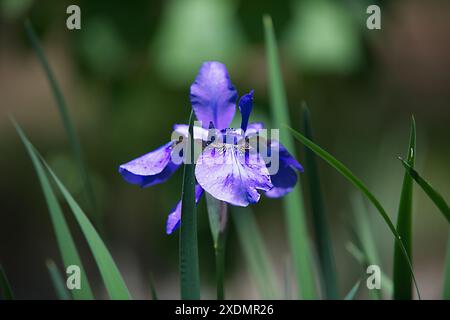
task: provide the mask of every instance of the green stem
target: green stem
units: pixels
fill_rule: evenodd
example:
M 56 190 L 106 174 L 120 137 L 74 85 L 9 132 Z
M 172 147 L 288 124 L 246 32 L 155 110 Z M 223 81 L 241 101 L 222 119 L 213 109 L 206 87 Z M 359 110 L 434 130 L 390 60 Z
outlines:
M 217 300 L 224 300 L 225 298 L 224 280 L 225 264 L 225 252 L 226 234 L 228 222 L 228 208 L 226 203 L 216 199 L 205 191 L 205 195 L 207 207 L 209 222 L 214 245 L 216 268 L 217 296 Z
M 217 293 L 217 300 L 224 300 L 225 298 L 224 282 L 225 262 L 225 235 L 224 235 L 219 238 L 219 240 L 217 246 L 215 246 L 215 253 L 216 271 Z

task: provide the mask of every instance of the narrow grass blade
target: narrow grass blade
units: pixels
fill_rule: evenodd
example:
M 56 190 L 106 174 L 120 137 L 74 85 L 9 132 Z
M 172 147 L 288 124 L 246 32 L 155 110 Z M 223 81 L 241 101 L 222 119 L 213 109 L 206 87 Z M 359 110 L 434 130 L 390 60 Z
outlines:
M 354 175 L 347 167 L 323 149 L 310 140 L 305 137 L 300 133 L 289 127 L 288 128 L 294 137 L 305 145 L 335 169 L 358 189 L 376 208 L 387 225 L 401 249 L 404 257 L 408 262 L 409 271 L 411 271 L 413 280 L 419 300 L 421 297 L 416 281 L 411 262 L 409 258 L 400 236 L 386 211 L 378 200 L 368 189 L 361 180 Z
M 14 300 L 14 296 L 9 282 L 5 272 L 1 264 L 0 266 L 0 300 Z
M 311 150 L 305 147 L 305 174 L 308 182 L 311 200 L 311 206 L 313 214 L 313 226 L 315 231 L 317 244 L 318 254 L 321 270 L 321 281 L 323 290 L 327 299 L 338 299 L 338 293 L 336 270 L 331 238 L 320 184 L 320 180 L 315 155 Z M 313 140 L 312 133 L 312 128 L 310 118 L 310 114 L 306 104 L 303 104 L 303 124 L 305 135 L 308 139 Z
M 412 262 L 412 221 L 413 199 L 413 178 L 405 171 L 398 211 L 397 224 L 397 229 L 410 260 Z M 394 299 L 407 300 L 412 300 L 412 279 L 408 264 L 404 257 L 401 249 L 397 243 L 394 250 L 394 265 L 393 270 L 394 292 Z M 408 150 L 407 163 L 412 167 L 414 167 L 416 150 L 416 127 L 414 117 L 412 117 L 409 143 Z
M 346 250 L 350 253 L 361 266 L 365 275 L 366 270 L 369 265 L 374 264 L 369 262 L 370 261 L 367 255 L 360 250 L 354 243 L 350 242 L 346 245 Z M 389 276 L 381 270 L 382 286 L 382 290 L 388 297 L 392 296 L 393 290 L 393 283 Z M 370 290 L 370 294 L 373 299 L 378 300 L 382 299 L 382 295 L 380 290 Z
M 356 243 L 358 243 L 358 247 L 351 242 L 347 248 L 347 249 L 355 258 L 361 266 L 364 277 L 367 277 L 366 270 L 369 265 L 375 265 L 382 266 L 382 262 L 378 254 L 377 243 L 372 231 L 372 226 L 367 206 L 364 201 L 365 200 L 361 194 L 355 191 L 351 199 L 355 235 L 356 237 Z M 379 300 L 383 298 L 383 291 L 387 297 L 392 297 L 392 284 L 382 271 L 382 283 L 381 290 L 368 290 L 372 300 Z
M 53 260 L 47 260 L 46 265 L 56 293 L 60 301 L 61 300 L 70 300 L 70 296 L 68 291 L 66 288 L 65 282 L 61 274 Z
M 315 277 L 312 266 L 313 262 L 310 244 L 307 231 L 305 213 L 302 196 L 302 188 L 299 180 L 294 190 L 283 198 L 285 218 L 288 234 L 288 238 L 293 261 L 294 268 L 297 279 L 297 285 L 299 292 L 299 296 L 305 299 L 315 299 L 317 295 L 315 283 Z M 289 124 L 289 112 L 286 100 L 286 96 L 279 64 L 278 53 L 274 29 L 270 16 L 264 16 L 263 21 L 265 33 L 265 39 L 269 79 L 269 84 L 271 103 L 271 107 L 274 125 L 280 129 L 280 139 L 287 149 L 294 154 L 295 146 L 292 137 L 284 130 L 280 128 L 281 124 Z
M 111 299 L 130 299 L 130 295 L 127 288 L 117 267 L 108 250 L 90 221 L 75 200 L 50 167 L 40 155 L 24 134 L 18 125 L 15 126 L 32 159 L 40 178 L 46 177 L 44 170 L 45 167 L 68 204 L 85 237 L 96 262 L 99 269 L 109 295 Z
M 428 196 L 432 201 L 438 208 L 447 220 L 450 223 L 450 208 L 444 199 L 424 178 L 420 176 L 418 172 L 413 168 L 404 160 L 400 158 L 401 161 L 407 172 L 417 183 Z
M 181 298 L 184 300 L 196 300 L 200 299 L 200 286 L 199 263 L 198 250 L 197 227 L 197 216 L 195 198 L 195 175 L 193 126 L 194 116 L 192 111 L 189 121 L 189 136 L 188 140 L 189 146 L 186 158 L 191 161 L 186 161 L 184 167 L 182 191 L 181 225 L 180 228 L 180 268 L 181 290 Z
M 81 281 L 82 285 L 80 290 L 73 290 L 72 295 L 74 299 L 94 299 L 86 274 L 65 218 L 59 203 L 50 183 L 49 179 L 32 146 L 19 126 L 13 119 L 12 121 L 31 159 L 42 188 L 47 204 L 59 248 L 65 268 L 71 265 L 79 266 L 81 273 Z
M 444 273 L 444 277 L 443 294 L 443 299 L 448 300 L 450 300 L 450 234 L 447 243 L 446 257 Z
M 97 227 L 101 227 L 101 223 L 99 213 L 96 206 L 96 202 L 88 171 L 83 158 L 82 149 L 74 126 L 71 120 L 65 100 L 57 81 L 51 69 L 50 65 L 40 44 L 37 36 L 30 21 L 28 19 L 25 23 L 25 29 L 29 39 L 34 49 L 48 81 L 57 104 L 59 112 L 77 164 L 80 176 L 83 182 L 86 195 L 87 203 L 89 206 Z
M 225 265 L 225 252 L 226 232 L 228 219 L 227 204 L 224 202 L 216 199 L 206 192 L 205 191 L 209 223 L 213 239 L 216 264 L 216 277 L 217 295 L 217 299 L 221 300 L 225 299 L 224 279 Z
M 154 279 L 152 274 L 150 274 L 149 279 L 150 288 L 151 296 L 152 300 L 158 300 L 158 297 L 156 289 L 154 282 Z
M 116 300 L 127 300 L 131 298 L 130 294 L 120 273 L 111 255 L 94 227 L 80 207 L 53 171 L 41 157 L 41 159 L 57 185 L 69 206 L 83 233 L 90 248 L 99 269 L 110 298 Z
M 407 161 L 400 159 L 407 172 L 416 182 L 428 196 L 441 212 L 448 222 L 450 222 L 450 207 L 444 199 L 439 192 L 438 192 L 422 177 L 419 174 Z M 444 284 L 443 295 L 444 299 L 450 299 L 450 234 L 447 246 L 446 261 L 445 265 Z
M 360 286 L 360 281 L 358 281 L 351 289 L 345 297 L 344 300 L 354 300 L 355 297 L 357 293 Z
M 244 256 L 261 298 L 266 299 L 276 299 L 278 295 L 277 290 L 275 286 L 276 282 L 275 275 L 259 229 L 256 222 L 252 211 L 247 207 L 232 207 L 232 217 L 237 233 L 240 244 L 243 249 Z

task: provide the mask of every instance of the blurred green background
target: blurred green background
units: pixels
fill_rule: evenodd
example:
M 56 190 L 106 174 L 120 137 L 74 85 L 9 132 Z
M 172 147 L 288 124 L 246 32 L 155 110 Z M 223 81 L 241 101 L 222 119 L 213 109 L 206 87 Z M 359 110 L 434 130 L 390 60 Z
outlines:
M 203 60 L 218 60 L 226 63 L 232 80 L 241 95 L 255 88 L 255 112 L 252 119 L 270 123 L 262 18 L 264 13 L 272 16 L 279 44 L 281 61 L 293 126 L 300 128 L 301 100 L 306 100 L 311 110 L 316 141 L 352 169 L 382 201 L 395 222 L 403 170 L 396 158 L 406 152 L 411 114 L 415 114 L 418 131 L 418 169 L 450 200 L 450 108 L 450 2 L 410 0 L 390 2 L 354 0 L 340 1 L 324 0 L 256 1 L 233 0 L 103 1 L 0 0 L 0 135 L 2 176 L 0 180 L 0 263 L 4 266 L 17 297 L 35 299 L 56 298 L 44 263 L 49 257 L 62 266 L 45 202 L 31 163 L 7 115 L 13 114 L 31 139 L 80 202 L 84 203 L 81 181 L 54 100 L 43 72 L 24 32 L 23 21 L 29 17 L 38 33 L 64 94 L 81 140 L 105 227 L 104 238 L 119 266 L 134 298 L 150 298 L 149 277 L 151 272 L 160 298 L 179 298 L 178 277 L 178 235 L 167 236 L 164 231 L 167 213 L 179 199 L 181 188 L 181 169 L 165 184 L 143 189 L 125 183 L 117 172 L 118 166 L 167 142 L 174 123 L 185 123 L 190 115 L 189 88 Z M 448 227 L 446 221 L 420 190 L 416 187 L 414 221 L 414 263 L 418 282 L 424 298 L 440 298 L 444 256 Z M 323 187 L 331 226 L 341 294 L 346 293 L 360 276 L 360 267 L 344 247 L 352 238 L 354 189 L 333 170 L 319 161 Z M 263 198 L 254 208 L 282 287 L 284 267 L 288 252 L 280 200 Z M 226 289 L 228 298 L 259 298 L 232 228 L 227 243 Z M 215 298 L 214 253 L 203 200 L 199 212 L 200 265 L 204 298 Z M 380 218 L 369 206 L 370 218 L 384 273 L 391 274 L 393 238 Z M 95 264 L 75 223 L 69 219 L 97 296 L 106 297 Z M 382 7 L 382 31 L 366 30 L 366 6 L 375 3 Z M 72 3 L 81 7 L 81 30 L 67 30 L 66 9 Z M 303 146 L 297 145 L 297 156 L 303 160 Z

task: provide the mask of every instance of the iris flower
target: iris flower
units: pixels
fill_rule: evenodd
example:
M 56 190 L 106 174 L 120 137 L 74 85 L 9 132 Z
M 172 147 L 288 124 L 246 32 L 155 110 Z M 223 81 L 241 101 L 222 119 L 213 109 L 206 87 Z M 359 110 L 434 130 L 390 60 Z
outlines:
M 303 168 L 278 141 L 259 137 L 264 125 L 260 123 L 248 123 L 253 105 L 253 90 L 238 99 L 237 91 L 231 82 L 225 64 L 212 61 L 203 63 L 195 80 L 190 89 L 190 101 L 194 112 L 202 127 L 194 126 L 194 140 L 202 142 L 203 149 L 196 162 L 195 173 L 197 182 L 195 190 L 195 195 L 197 204 L 205 191 L 217 199 L 236 206 L 247 206 L 260 200 L 260 191 L 270 198 L 282 197 L 291 191 L 297 182 L 297 172 L 303 172 Z M 144 188 L 166 181 L 183 163 L 175 160 L 181 143 L 180 139 L 173 139 L 157 149 L 120 166 L 118 171 L 126 181 Z M 181 213 L 181 200 L 169 214 L 166 225 L 166 231 L 169 235 L 180 225 Z M 278 164 L 275 172 L 271 172 L 271 163 L 267 163 L 261 149 L 266 149 L 267 156 L 271 156 L 273 152 L 277 153 Z M 241 114 L 241 127 L 237 129 L 229 128 L 236 111 L 236 102 Z M 174 131 L 182 137 L 188 137 L 188 124 L 175 124 Z

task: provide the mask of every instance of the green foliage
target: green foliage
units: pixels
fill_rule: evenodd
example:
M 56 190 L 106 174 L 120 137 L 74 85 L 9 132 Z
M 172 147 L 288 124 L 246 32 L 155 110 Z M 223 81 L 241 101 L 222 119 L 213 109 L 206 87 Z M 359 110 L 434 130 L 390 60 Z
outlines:
M 386 211 L 378 200 L 368 189 L 362 181 L 358 178 L 343 164 L 323 149 L 310 140 L 305 137 L 300 133 L 288 127 L 294 137 L 301 142 L 335 169 L 358 189 L 376 208 L 387 225 L 389 229 L 394 236 L 394 238 L 401 249 L 404 257 L 408 262 L 408 267 L 412 274 L 412 278 L 419 298 L 420 299 L 420 295 L 413 270 L 412 265 L 400 236 Z
M 319 175 L 315 155 L 311 150 L 305 147 L 305 174 L 309 186 L 311 206 L 313 215 L 313 225 L 316 237 L 318 254 L 321 271 L 321 281 L 323 290 L 327 299 L 337 299 L 338 295 L 337 278 L 331 238 L 328 225 L 329 225 L 322 194 Z M 308 139 L 313 140 L 312 135 L 312 128 L 309 111 L 305 103 L 303 106 L 303 124 L 305 135 Z
M 65 282 L 58 268 L 53 260 L 47 260 L 46 265 L 54 288 L 59 300 L 70 300 L 70 296 L 68 291 L 67 291 Z M 78 290 L 74 290 L 72 291 L 76 291 Z
M 65 130 L 75 158 L 76 159 L 80 176 L 83 182 L 86 195 L 87 202 L 97 225 L 97 227 L 101 227 L 99 213 L 96 207 L 96 202 L 92 185 L 84 159 L 81 146 L 72 121 L 65 101 L 64 96 L 54 75 L 36 34 L 30 21 L 25 21 L 25 29 L 29 39 L 35 51 L 39 61 L 42 67 L 55 99 L 61 118 Z
M 401 238 L 406 251 L 409 257 L 410 261 L 412 261 L 412 221 L 413 199 L 413 181 L 410 175 L 405 172 L 399 205 L 397 223 L 397 230 Z M 394 299 L 408 300 L 412 299 L 412 280 L 409 268 L 408 263 L 403 256 L 402 249 L 396 243 L 394 254 L 393 280 L 394 282 Z M 407 162 L 412 168 L 415 162 L 416 148 L 416 127 L 414 117 L 411 121 L 410 141 L 409 141 Z
M 60 205 L 51 185 L 46 172 L 39 159 L 39 157 L 34 151 L 34 149 L 17 123 L 13 120 L 16 129 L 31 159 L 42 189 L 46 201 L 59 249 L 65 268 L 71 265 L 78 265 L 81 271 L 81 280 L 82 286 L 80 290 L 73 290 L 72 293 L 73 298 L 79 300 L 94 299 L 87 276 L 82 263 L 72 236 L 65 218 Z
M 299 292 L 299 296 L 305 299 L 312 299 L 316 298 L 315 277 L 313 272 L 312 263 L 311 247 L 308 238 L 305 215 L 304 203 L 302 195 L 300 180 L 292 191 L 283 198 L 285 209 L 284 210 L 290 248 L 293 260 L 294 268 L 297 279 L 297 285 Z M 268 15 L 263 18 L 265 34 L 265 39 L 269 78 L 269 87 L 273 120 L 273 125 L 279 128 L 283 124 L 289 124 L 289 112 L 280 68 L 275 34 L 271 18 Z M 285 131 L 280 128 L 280 139 L 287 149 L 294 154 L 294 142 L 291 136 Z
M 31 158 L 39 177 L 42 187 L 47 198 L 54 199 L 49 207 L 55 207 L 56 198 L 48 180 L 46 172 L 50 175 L 69 206 L 84 235 L 96 262 L 108 293 L 111 299 L 130 299 L 130 294 L 114 261 L 105 245 L 95 229 L 85 214 L 69 192 L 46 162 L 38 153 L 34 147 L 29 141 L 19 126 L 15 124 L 17 131 Z M 65 246 L 61 246 L 63 256 L 70 241 L 66 239 Z M 82 280 L 81 290 L 87 286 L 88 283 L 86 279 L 84 283 Z M 65 224 L 59 223 L 55 228 L 59 228 Z M 63 231 L 70 234 L 68 228 Z M 74 250 L 75 246 L 72 241 L 73 247 L 69 250 Z M 62 230 L 54 230 L 62 234 Z M 81 262 L 79 262 L 78 266 L 81 268 Z M 84 273 L 82 270 L 82 278 Z M 52 193 L 52 196 L 47 196 Z
M 200 299 L 200 280 L 197 231 L 197 211 L 195 199 L 195 174 L 193 129 L 194 115 L 191 111 L 189 122 L 189 136 L 188 143 L 190 143 L 186 157 L 190 157 L 190 161 L 186 161 L 184 168 L 182 190 L 182 203 L 181 214 L 180 237 L 180 268 L 181 290 L 181 298 L 188 300 L 196 300 Z
M 1 264 L 0 267 L 0 299 L 9 300 L 13 300 L 14 298 L 11 287 L 5 272 Z
M 345 297 L 344 300 L 354 300 L 355 297 L 357 293 L 360 286 L 360 281 L 358 281 L 351 289 Z
M 428 196 L 432 202 L 436 205 L 443 215 L 447 222 L 450 222 L 450 207 L 439 192 L 432 187 L 407 161 L 400 159 L 407 172 L 416 182 Z M 446 259 L 444 275 L 443 298 L 450 301 L 450 236 L 447 245 Z

